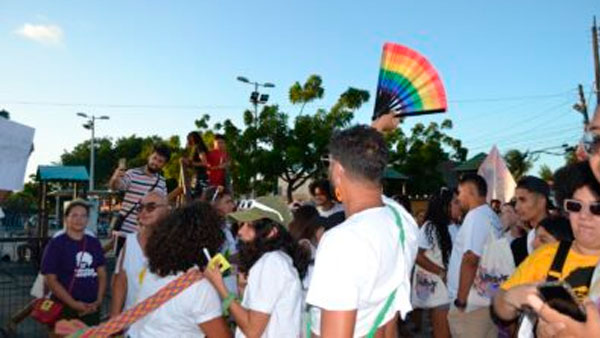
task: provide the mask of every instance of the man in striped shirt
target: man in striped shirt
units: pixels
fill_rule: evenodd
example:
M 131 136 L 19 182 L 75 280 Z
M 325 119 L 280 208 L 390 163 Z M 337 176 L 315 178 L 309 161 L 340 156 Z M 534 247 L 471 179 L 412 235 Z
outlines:
M 142 167 L 134 168 L 125 171 L 125 168 L 117 168 L 110 180 L 109 185 L 111 189 L 125 191 L 124 197 L 121 209 L 120 214 L 125 217 L 121 230 L 128 233 L 134 233 L 138 231 L 138 225 L 137 221 L 138 217 L 137 205 L 146 194 L 151 191 L 156 191 L 166 195 L 167 191 L 165 178 L 159 173 L 168 162 L 171 154 L 169 147 L 162 145 L 155 145 L 146 165 Z

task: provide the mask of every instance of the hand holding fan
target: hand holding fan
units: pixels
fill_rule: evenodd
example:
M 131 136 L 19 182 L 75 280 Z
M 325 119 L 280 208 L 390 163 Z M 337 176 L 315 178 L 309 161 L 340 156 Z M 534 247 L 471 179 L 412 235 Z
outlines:
M 399 117 L 445 112 L 447 107 L 446 95 L 440 78 L 437 72 L 425 57 L 407 47 L 391 43 L 385 43 L 383 48 L 373 120 L 392 111 Z

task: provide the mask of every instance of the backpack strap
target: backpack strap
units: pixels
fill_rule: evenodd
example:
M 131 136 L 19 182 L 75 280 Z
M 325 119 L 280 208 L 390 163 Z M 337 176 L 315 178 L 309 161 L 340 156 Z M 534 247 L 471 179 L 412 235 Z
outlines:
M 551 266 L 546 279 L 548 281 L 557 281 L 559 280 L 571 246 L 571 241 L 561 241 L 556 252 Z

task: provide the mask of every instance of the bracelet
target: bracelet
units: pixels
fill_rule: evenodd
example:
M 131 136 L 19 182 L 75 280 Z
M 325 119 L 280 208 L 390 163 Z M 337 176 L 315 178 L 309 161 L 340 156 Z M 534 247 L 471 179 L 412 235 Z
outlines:
M 462 302 L 458 299 L 455 299 L 454 304 L 455 307 L 459 309 L 465 309 L 467 304 L 465 303 L 467 302 Z
M 229 309 L 233 301 L 237 300 L 237 296 L 233 293 L 229 293 L 227 297 L 224 299 L 222 303 L 223 313 L 224 316 L 228 316 L 229 314 Z

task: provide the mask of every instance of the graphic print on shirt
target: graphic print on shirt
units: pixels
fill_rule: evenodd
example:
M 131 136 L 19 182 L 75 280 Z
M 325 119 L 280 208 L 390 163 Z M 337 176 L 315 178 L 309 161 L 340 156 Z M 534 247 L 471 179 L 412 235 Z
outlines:
M 89 252 L 85 251 L 85 252 L 80 251 L 76 254 L 75 259 L 76 268 L 75 271 L 75 277 L 78 278 L 96 277 L 97 273 L 93 267 L 93 256 Z

